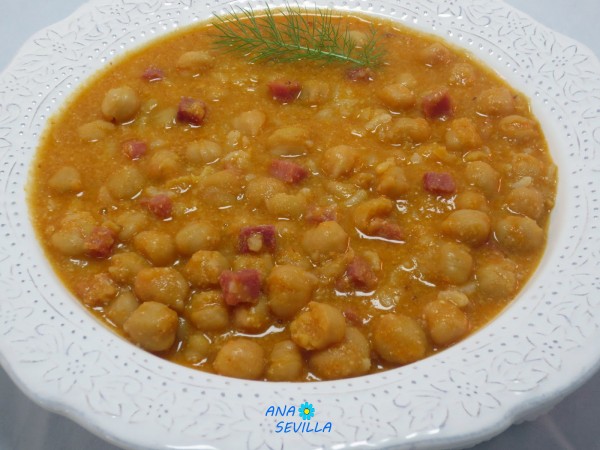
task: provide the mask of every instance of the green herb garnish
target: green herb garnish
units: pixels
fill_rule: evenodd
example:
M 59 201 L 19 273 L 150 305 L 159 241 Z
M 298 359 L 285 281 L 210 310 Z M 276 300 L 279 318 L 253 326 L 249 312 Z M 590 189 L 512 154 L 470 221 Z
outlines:
M 347 26 L 341 26 L 333 22 L 332 10 L 316 8 L 312 10 L 292 7 L 288 4 L 284 9 L 272 11 L 267 4 L 265 10 L 256 12 L 251 8 L 232 9 L 227 16 L 217 16 L 213 24 L 218 32 L 214 45 L 229 51 L 241 52 L 249 56 L 251 61 L 268 60 L 282 62 L 288 62 L 300 60 L 310 60 L 330 62 L 344 62 L 363 67 L 374 67 L 380 64 L 384 53 L 382 49 L 377 47 L 378 35 L 372 27 L 365 43 L 360 46 L 350 37 Z

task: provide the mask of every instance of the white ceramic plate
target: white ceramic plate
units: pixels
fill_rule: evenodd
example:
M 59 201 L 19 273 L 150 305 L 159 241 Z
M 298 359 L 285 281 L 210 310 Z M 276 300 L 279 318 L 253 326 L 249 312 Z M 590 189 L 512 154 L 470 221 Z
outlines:
M 44 30 L 30 39 L 0 78 L 0 363 L 28 395 L 48 409 L 62 413 L 113 443 L 130 448 L 184 449 L 377 448 L 443 448 L 468 446 L 499 433 L 513 423 L 540 414 L 588 379 L 600 363 L 600 240 L 599 222 L 600 194 L 600 63 L 587 48 L 542 26 L 504 3 L 484 0 L 405 0 L 391 4 L 380 0 L 334 1 L 327 5 L 389 17 L 414 28 L 441 36 L 488 64 L 530 97 L 560 171 L 557 204 L 552 217 L 547 252 L 538 270 L 517 299 L 497 320 L 456 346 L 436 356 L 406 367 L 376 375 L 339 381 L 301 384 L 250 382 L 209 375 L 166 362 L 132 346 L 103 327 L 62 287 L 42 254 L 29 221 L 24 189 L 33 155 L 46 122 L 80 83 L 111 59 L 157 36 L 208 17 L 212 11 L 222 11 L 224 2 L 183 0 L 93 0 L 66 20 Z M 266 416 L 269 406 L 296 407 L 306 401 L 315 407 L 310 429 L 326 428 L 324 432 L 301 432 L 278 432 L 278 422 L 304 423 L 298 418 Z

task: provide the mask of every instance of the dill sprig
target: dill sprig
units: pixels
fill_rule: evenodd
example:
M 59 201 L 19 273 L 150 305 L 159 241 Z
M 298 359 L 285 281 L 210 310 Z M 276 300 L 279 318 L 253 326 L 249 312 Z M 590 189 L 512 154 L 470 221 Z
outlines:
M 272 10 L 267 4 L 264 11 L 255 11 L 251 8 L 232 9 L 227 16 L 217 16 L 213 24 L 218 33 L 215 37 L 215 45 L 229 52 L 240 52 L 249 56 L 251 61 L 268 60 L 282 62 L 288 62 L 300 60 L 309 60 L 331 62 L 343 62 L 365 67 L 375 67 L 381 63 L 384 53 L 377 45 L 378 35 L 372 26 L 365 43 L 360 46 L 350 37 L 347 26 L 340 26 L 333 19 L 332 10 L 316 8 L 310 10 L 306 8 L 294 8 L 288 4 L 281 10 Z

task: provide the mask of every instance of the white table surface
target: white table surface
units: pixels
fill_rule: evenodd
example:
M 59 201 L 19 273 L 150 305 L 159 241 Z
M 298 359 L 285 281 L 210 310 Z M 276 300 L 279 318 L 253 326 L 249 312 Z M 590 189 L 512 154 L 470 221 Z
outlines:
M 529 449 L 560 450 L 600 450 L 600 373 L 563 401 L 549 413 L 542 416 L 535 421 L 513 426 L 497 437 L 473 448 L 479 450 Z M 117 450 L 114 446 L 105 442 L 64 417 L 43 410 L 19 391 L 4 371 L 0 368 L 0 450 Z M 66 17 L 82 4 L 84 0 L 0 0 L 0 71 L 4 69 L 26 39 L 39 30 Z M 527 13 L 540 22 L 587 45 L 600 56 L 600 0 L 506 0 L 511 4 Z

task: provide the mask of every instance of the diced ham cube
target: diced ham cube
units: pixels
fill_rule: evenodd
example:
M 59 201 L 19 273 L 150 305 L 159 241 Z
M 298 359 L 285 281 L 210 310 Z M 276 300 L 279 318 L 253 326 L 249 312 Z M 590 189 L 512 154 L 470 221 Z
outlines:
M 451 174 L 446 172 L 426 172 L 423 177 L 423 185 L 425 190 L 432 193 L 437 194 L 453 194 L 456 190 L 456 185 L 454 180 Z
M 239 239 L 239 249 L 240 253 L 259 253 L 264 250 L 273 253 L 276 247 L 275 225 L 261 225 L 257 226 L 244 227 L 240 230 Z
M 161 219 L 165 219 L 171 217 L 172 213 L 172 207 L 173 207 L 171 198 L 165 194 L 158 194 L 148 198 L 142 199 L 141 201 L 142 205 L 146 207 L 149 211 L 157 217 Z
M 307 221 L 314 223 L 318 223 L 330 221 L 336 221 L 337 217 L 335 206 L 319 206 L 311 205 L 308 210 L 305 217 Z
M 260 293 L 261 285 L 260 272 L 254 269 L 244 269 L 237 271 L 226 270 L 222 272 L 219 277 L 219 282 L 222 289 L 224 301 L 227 305 L 234 306 L 243 303 L 257 304 Z
M 145 81 L 152 82 L 162 80 L 165 76 L 164 72 L 163 70 L 159 68 L 154 66 L 149 66 L 151 67 L 146 68 L 142 74 L 141 76 Z
M 354 325 L 363 325 L 363 321 L 361 317 L 359 315 L 354 309 L 349 307 L 350 308 L 346 308 L 343 312 L 344 317 L 350 322 Z
M 106 258 L 111 255 L 115 242 L 116 244 L 115 233 L 110 228 L 102 226 L 95 226 L 85 240 L 84 244 L 87 255 L 97 258 Z
M 377 276 L 367 261 L 363 257 L 356 256 L 347 267 L 346 275 L 353 286 L 362 291 L 372 291 L 377 285 L 378 280 Z
M 133 140 L 128 140 L 122 143 L 121 146 L 123 152 L 129 159 L 136 160 L 140 158 L 146 153 L 148 148 L 146 143 L 140 140 L 132 139 Z
M 396 223 L 388 219 L 378 218 L 374 218 L 370 223 L 369 230 L 372 235 L 380 237 L 386 239 L 394 241 L 404 241 L 405 237 L 404 231 L 402 227 Z
M 290 80 L 274 80 L 269 83 L 268 86 L 270 93 L 274 99 L 282 103 L 288 103 L 293 101 L 297 99 L 302 89 L 302 88 L 299 82 Z
M 285 182 L 294 184 L 299 182 L 308 176 L 309 173 L 307 169 L 293 162 L 284 160 L 275 160 L 271 162 L 270 170 L 270 174 L 274 177 L 279 179 Z
M 348 69 L 346 72 L 346 79 L 353 81 L 372 81 L 374 78 L 374 74 L 372 70 L 368 68 L 362 67 L 358 67 L 356 68 Z
M 177 114 L 177 120 L 180 122 L 188 123 L 192 125 L 199 126 L 202 124 L 206 115 L 206 104 L 201 100 L 188 97 L 182 97 L 179 104 Z
M 428 119 L 444 119 L 452 116 L 453 110 L 453 105 L 452 100 L 448 91 L 446 88 L 442 88 L 425 95 L 422 99 L 422 107 L 424 115 Z

